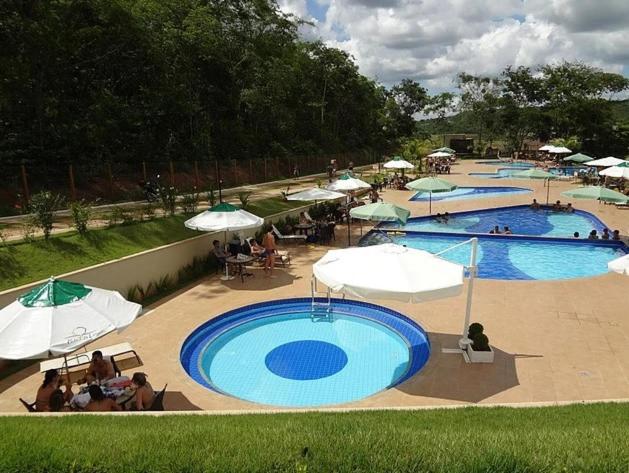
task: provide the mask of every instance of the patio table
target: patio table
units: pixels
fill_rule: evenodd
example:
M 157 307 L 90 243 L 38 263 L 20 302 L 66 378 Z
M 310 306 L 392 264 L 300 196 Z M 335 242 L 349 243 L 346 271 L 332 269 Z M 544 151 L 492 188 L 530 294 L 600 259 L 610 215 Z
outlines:
M 244 276 L 253 276 L 253 274 L 246 272 L 246 265 L 252 263 L 256 258 L 252 256 L 239 255 L 237 256 L 233 256 L 226 258 L 226 263 L 233 265 L 236 269 L 236 273 L 240 275 L 241 281 L 244 284 Z

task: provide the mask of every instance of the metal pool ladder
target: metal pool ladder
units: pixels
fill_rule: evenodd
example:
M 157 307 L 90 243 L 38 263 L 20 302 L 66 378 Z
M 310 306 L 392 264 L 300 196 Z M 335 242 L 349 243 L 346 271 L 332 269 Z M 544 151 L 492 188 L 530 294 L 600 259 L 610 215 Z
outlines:
M 318 291 L 316 278 L 313 275 L 311 279 L 311 319 L 314 320 L 323 318 L 331 320 L 332 316 L 332 311 L 331 292 L 329 288 L 324 292 L 322 291 Z M 318 295 L 326 297 L 326 302 L 318 302 L 316 299 Z

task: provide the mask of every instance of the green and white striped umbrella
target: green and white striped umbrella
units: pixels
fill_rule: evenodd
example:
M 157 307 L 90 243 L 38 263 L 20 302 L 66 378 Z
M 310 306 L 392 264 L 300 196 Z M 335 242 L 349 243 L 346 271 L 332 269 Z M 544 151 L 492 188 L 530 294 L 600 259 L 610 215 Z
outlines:
M 629 197 L 619 192 L 600 186 L 585 186 L 587 187 L 582 187 L 572 190 L 562 192 L 562 195 L 578 199 L 586 199 L 617 203 L 625 203 L 629 201 Z
M 357 219 L 380 222 L 384 221 L 389 222 L 396 222 L 404 224 L 410 215 L 410 211 L 404 208 L 388 203 L 379 202 L 357 207 L 350 210 L 350 216 Z
M 594 160 L 595 159 L 587 155 L 581 153 L 577 153 L 575 154 L 562 159 L 564 160 L 562 161 L 570 162 L 583 163 L 590 162 Z
M 195 230 L 208 232 L 231 231 L 236 231 L 261 227 L 265 220 L 257 216 L 228 203 L 223 202 L 184 222 L 185 227 Z
M 359 179 L 348 173 L 346 173 L 326 187 L 328 190 L 344 192 L 359 190 L 360 189 L 371 188 L 371 185 Z
M 115 330 L 120 330 L 132 323 L 142 310 L 141 305 L 127 301 L 117 292 L 87 286 L 77 283 L 50 278 L 46 283 L 31 290 L 0 311 L 0 358 L 9 359 L 45 358 L 50 354 L 54 355 L 67 354 Z

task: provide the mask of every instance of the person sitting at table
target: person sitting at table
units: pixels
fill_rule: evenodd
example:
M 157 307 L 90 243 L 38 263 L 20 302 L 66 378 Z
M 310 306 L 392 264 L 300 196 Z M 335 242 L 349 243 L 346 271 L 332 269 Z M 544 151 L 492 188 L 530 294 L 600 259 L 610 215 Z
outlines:
M 540 208 L 540 204 L 538 203 L 536 199 L 533 199 L 533 201 L 530 207 L 530 208 L 534 210 L 538 210 Z
M 307 217 L 304 211 L 301 211 L 299 215 L 299 224 L 302 225 L 308 224 L 311 223 Z
M 105 396 L 100 386 L 94 384 L 89 386 L 88 390 L 91 399 L 84 409 L 85 411 L 92 412 L 104 412 L 121 411 L 122 409 L 113 399 L 105 397 Z
M 220 244 L 219 240 L 214 240 L 213 243 L 213 250 L 212 250 L 216 258 L 223 267 L 226 263 L 226 258 L 230 256 Z
M 249 240 L 251 251 L 251 255 L 253 256 L 262 257 L 266 257 L 265 253 L 266 251 L 264 247 L 259 244 L 258 243 L 256 239 L 253 238 Z
M 88 368 L 85 379 L 88 384 L 92 383 L 94 381 L 102 382 L 114 378 L 115 374 L 113 366 L 110 360 L 105 360 L 101 351 L 97 350 L 92 353 L 92 359 Z
M 66 405 L 67 400 L 64 392 L 60 389 L 56 389 L 51 395 L 49 401 L 50 412 L 73 412 L 73 410 L 70 406 Z
M 155 393 L 151 385 L 147 380 L 147 374 L 140 372 L 135 372 L 132 378 L 132 386 L 135 390 L 135 398 L 131 405 L 131 408 L 138 411 L 150 409 L 152 405 L 155 395 Z
M 620 233 L 618 229 L 614 230 L 612 236 L 612 240 L 616 240 L 616 241 L 620 240 Z
M 58 390 L 61 383 L 61 377 L 56 369 L 50 369 L 45 372 L 43 384 L 38 389 L 36 396 L 35 407 L 36 411 L 41 412 L 48 412 L 51 410 L 50 405 L 50 399 L 53 393 Z M 73 394 L 70 387 L 67 384 L 63 393 L 64 399 L 64 403 L 69 401 L 72 398 Z

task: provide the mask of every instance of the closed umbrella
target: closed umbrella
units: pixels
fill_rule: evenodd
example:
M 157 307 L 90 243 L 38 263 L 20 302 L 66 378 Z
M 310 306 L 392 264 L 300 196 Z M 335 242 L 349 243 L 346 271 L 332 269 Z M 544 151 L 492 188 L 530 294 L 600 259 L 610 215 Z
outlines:
M 291 194 L 286 196 L 286 200 L 293 201 L 311 201 L 332 200 L 342 198 L 346 195 L 338 192 L 320 188 L 316 187 L 315 188 L 309 189 Z
M 577 153 L 570 156 L 563 158 L 563 161 L 570 162 L 582 163 L 591 162 L 594 158 L 591 157 L 587 155 L 581 153 Z
M 629 179 L 629 162 L 626 161 L 618 165 L 610 167 L 600 171 L 598 175 L 619 178 Z
M 410 182 L 406 184 L 406 189 L 422 192 L 429 192 L 429 214 L 431 214 L 431 205 L 432 193 L 445 192 L 451 191 L 457 188 L 457 185 L 443 179 L 435 177 L 425 177 Z
M 210 232 L 215 232 L 224 231 L 226 240 L 228 231 L 239 231 L 249 229 L 257 228 L 263 225 L 264 219 L 257 216 L 228 203 L 223 202 L 184 222 L 185 227 L 195 230 Z M 225 264 L 226 274 L 221 278 L 224 280 L 232 279 L 229 275 L 229 265 Z
M 584 163 L 588 166 L 603 167 L 607 167 L 616 166 L 621 164 L 625 162 L 624 160 L 611 156 L 599 159 Z
M 31 290 L 0 311 L 0 358 L 13 359 L 41 358 L 51 355 L 65 355 L 115 330 L 121 330 L 131 324 L 140 313 L 142 309 L 141 305 L 127 301 L 118 292 L 95 288 L 77 283 L 50 278 L 46 283 Z
M 557 176 L 551 173 L 536 168 L 532 168 L 525 171 L 518 172 L 513 174 L 513 177 L 517 178 L 532 179 L 545 179 L 547 188 L 546 204 L 548 205 L 549 201 L 549 195 L 550 179 L 556 179 Z
M 600 186 L 587 186 L 571 190 L 562 192 L 562 195 L 578 199 L 586 199 L 617 203 L 626 203 L 629 199 L 629 197 L 619 192 Z

